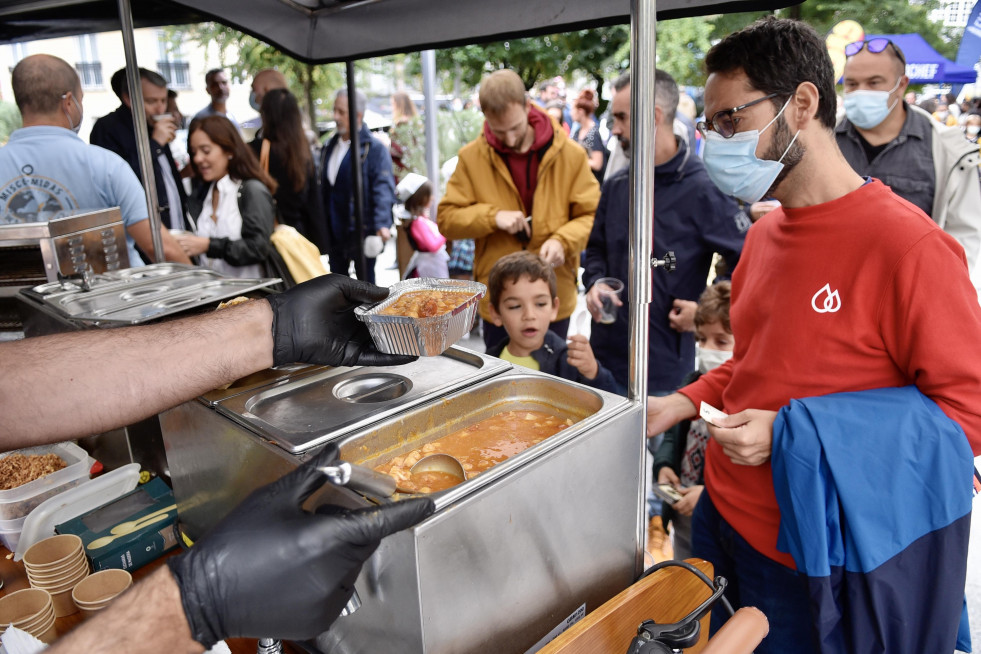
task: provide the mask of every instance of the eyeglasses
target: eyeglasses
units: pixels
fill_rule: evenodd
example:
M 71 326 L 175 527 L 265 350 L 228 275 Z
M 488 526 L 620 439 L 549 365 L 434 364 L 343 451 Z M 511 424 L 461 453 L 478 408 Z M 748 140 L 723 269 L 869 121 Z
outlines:
M 884 38 L 875 38 L 868 40 L 861 40 L 853 42 L 847 45 L 844 50 L 846 57 L 851 57 L 857 55 L 864 48 L 874 54 L 883 52 L 887 47 L 892 46 L 894 52 L 901 62 L 905 65 L 906 61 L 902 52 L 890 39 Z
M 737 112 L 778 96 L 782 94 L 778 93 L 772 93 L 765 96 L 733 108 L 716 112 L 709 121 L 699 121 L 696 126 L 699 131 L 704 135 L 710 128 L 724 138 L 731 138 L 735 133 L 735 125 L 733 119 L 733 114 Z

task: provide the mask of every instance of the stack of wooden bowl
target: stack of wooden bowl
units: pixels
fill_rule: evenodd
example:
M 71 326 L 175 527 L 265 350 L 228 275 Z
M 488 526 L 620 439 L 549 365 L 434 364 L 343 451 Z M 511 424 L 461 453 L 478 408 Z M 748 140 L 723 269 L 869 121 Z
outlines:
M 0 635 L 10 626 L 29 633 L 45 643 L 52 643 L 57 636 L 55 625 L 56 618 L 51 596 L 46 590 L 27 588 L 12 593 L 0 599 Z
M 45 590 L 51 594 L 55 615 L 61 617 L 73 614 L 78 610 L 72 598 L 72 591 L 76 585 L 89 575 L 89 564 L 84 554 L 82 540 L 78 536 L 71 534 L 52 536 L 35 544 L 25 552 L 23 560 L 31 587 Z
M 104 608 L 116 597 L 132 585 L 132 577 L 130 573 L 124 570 L 116 569 L 108 569 L 94 573 L 76 585 L 72 593 L 72 597 L 77 607 L 85 614 L 92 614 Z

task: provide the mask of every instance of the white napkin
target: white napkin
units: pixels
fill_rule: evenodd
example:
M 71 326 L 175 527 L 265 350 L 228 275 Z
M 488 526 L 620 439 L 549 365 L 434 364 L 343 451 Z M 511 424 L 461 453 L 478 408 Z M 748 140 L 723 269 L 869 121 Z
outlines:
M 29 633 L 13 627 L 9 627 L 0 638 L 1 645 L 0 654 L 36 654 L 42 651 L 48 646 Z M 231 650 L 224 641 L 220 641 L 205 654 L 231 654 Z
M 11 626 L 0 637 L 0 641 L 4 645 L 0 649 L 0 653 L 7 654 L 37 654 L 45 649 L 47 645 L 29 633 Z

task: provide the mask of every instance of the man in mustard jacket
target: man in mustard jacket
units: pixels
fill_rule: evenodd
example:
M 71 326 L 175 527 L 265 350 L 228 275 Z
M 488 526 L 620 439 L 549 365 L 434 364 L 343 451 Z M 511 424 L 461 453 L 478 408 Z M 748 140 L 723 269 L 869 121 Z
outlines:
M 560 305 L 556 322 L 550 328 L 563 338 L 567 335 L 569 320 L 577 302 L 579 257 L 588 240 L 601 191 L 589 167 L 586 151 L 567 137 L 564 131 L 542 110 L 532 103 L 519 76 L 511 70 L 499 70 L 485 77 L 480 84 L 479 100 L 485 119 L 483 134 L 460 150 L 458 163 L 438 208 L 437 219 L 440 231 L 449 240 L 471 238 L 475 240 L 474 278 L 486 285 L 492 265 L 502 256 L 524 249 L 536 252 L 555 267 Z M 491 347 L 506 337 L 506 332 L 492 323 L 487 297 L 480 304 L 485 345 Z

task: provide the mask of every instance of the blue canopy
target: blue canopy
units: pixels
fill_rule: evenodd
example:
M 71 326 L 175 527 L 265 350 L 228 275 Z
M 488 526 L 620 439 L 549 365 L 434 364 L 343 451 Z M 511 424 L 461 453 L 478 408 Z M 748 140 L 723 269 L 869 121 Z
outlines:
M 902 50 L 907 62 L 906 73 L 911 83 L 921 84 L 928 83 L 939 83 L 958 84 L 975 83 L 977 76 L 976 71 L 971 67 L 959 65 L 941 55 L 918 33 L 907 34 L 866 35 L 865 39 L 886 38 L 890 40 Z

